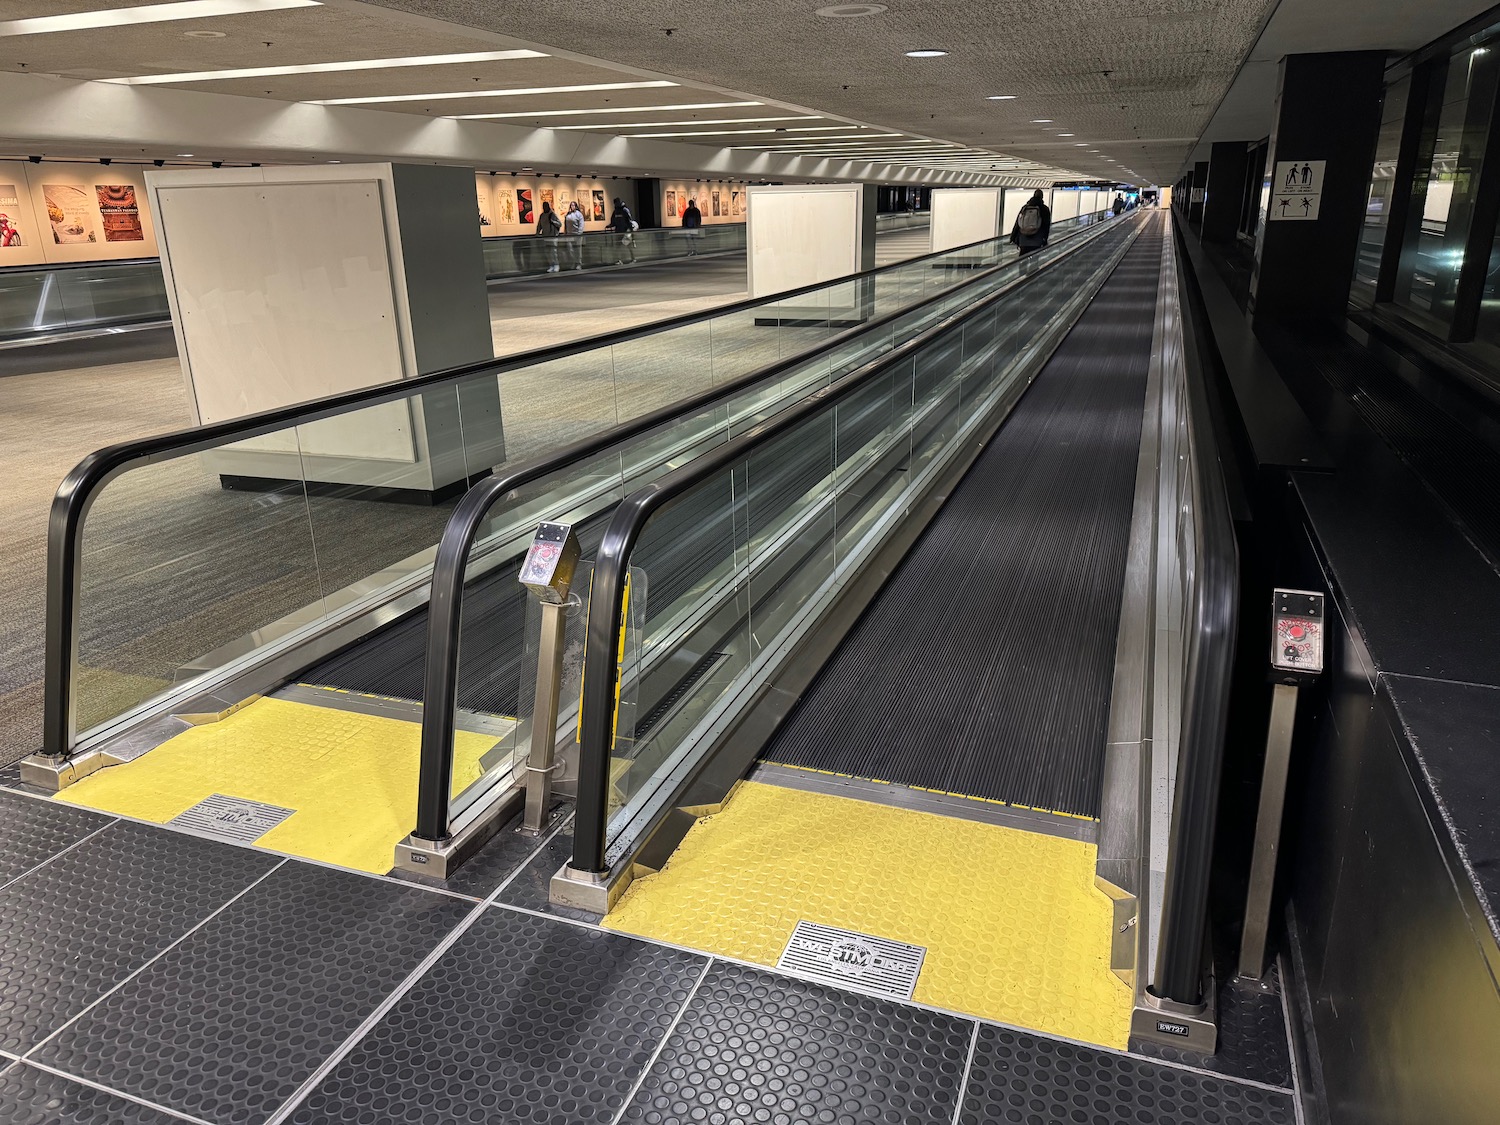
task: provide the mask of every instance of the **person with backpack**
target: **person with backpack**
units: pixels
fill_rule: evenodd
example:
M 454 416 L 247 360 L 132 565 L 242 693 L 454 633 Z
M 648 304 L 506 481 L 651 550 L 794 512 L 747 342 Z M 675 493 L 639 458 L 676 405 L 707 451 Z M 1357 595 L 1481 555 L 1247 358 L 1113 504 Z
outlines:
M 626 264 L 625 260 L 627 256 L 632 265 L 636 260 L 633 244 L 633 233 L 640 228 L 622 198 L 616 197 L 613 202 L 614 206 L 608 227 L 620 236 L 617 264 Z
M 1010 239 L 1023 256 L 1045 247 L 1050 237 L 1051 211 L 1045 202 L 1042 191 L 1038 189 L 1018 214 Z
M 583 268 L 582 237 L 584 230 L 586 218 L 579 203 L 575 200 L 570 205 L 564 224 L 572 270 L 579 270 Z
M 538 217 L 535 234 L 548 240 L 548 254 L 549 264 L 546 273 L 559 273 L 558 246 L 557 238 L 561 233 L 563 224 L 550 203 L 543 201 L 542 211 Z
M 682 215 L 682 228 L 687 231 L 688 245 L 688 252 L 690 256 L 697 256 L 697 242 L 701 237 L 701 231 L 703 220 L 702 214 L 694 199 L 689 199 L 687 206 Z
M 1122 193 L 1117 193 L 1112 205 L 1112 212 L 1116 218 L 1126 210 L 1126 202 Z

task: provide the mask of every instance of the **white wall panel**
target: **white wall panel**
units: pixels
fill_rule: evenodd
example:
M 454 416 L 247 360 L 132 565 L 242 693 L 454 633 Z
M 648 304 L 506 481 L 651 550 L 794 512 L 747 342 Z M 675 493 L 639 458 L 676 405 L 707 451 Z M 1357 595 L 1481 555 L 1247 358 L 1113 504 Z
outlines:
M 1071 190 L 1054 190 L 1052 194 L 1051 208 L 1054 222 L 1075 217 L 1080 214 L 1080 192 Z
M 971 189 L 934 189 L 931 194 L 930 250 L 936 252 L 966 245 L 982 240 L 995 238 L 1001 231 L 1002 209 L 1002 189 L 975 188 Z
M 1008 235 L 1014 227 L 1016 220 L 1024 206 L 1035 194 L 1035 189 L 1023 188 L 1012 188 L 1005 191 L 1005 208 L 1003 226 L 1004 231 Z M 1043 199 L 1046 203 L 1052 193 L 1043 189 Z
M 862 268 L 863 186 L 858 184 L 797 187 L 749 187 L 748 194 L 749 296 L 761 297 L 853 274 Z

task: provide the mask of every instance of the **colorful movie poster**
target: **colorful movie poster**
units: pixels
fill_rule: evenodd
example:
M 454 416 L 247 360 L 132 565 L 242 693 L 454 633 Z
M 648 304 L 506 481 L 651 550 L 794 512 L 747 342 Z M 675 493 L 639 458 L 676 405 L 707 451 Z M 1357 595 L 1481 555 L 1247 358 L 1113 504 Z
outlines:
M 555 210 L 555 198 L 554 189 L 550 187 L 544 187 L 540 189 L 540 200 L 542 204 L 553 206 Z
M 17 248 L 24 244 L 19 228 L 20 216 L 20 202 L 16 185 L 0 184 L 0 249 Z
M 96 243 L 98 239 L 94 224 L 95 203 L 82 186 L 67 184 L 43 184 L 43 193 L 55 244 Z
M 518 221 L 523 225 L 531 225 L 535 220 L 533 204 L 532 188 L 517 189 Z
M 715 217 L 721 217 L 721 194 L 718 190 L 711 193 L 711 215 Z
M 597 222 L 601 222 L 605 221 L 605 193 L 603 190 L 595 189 L 591 191 L 592 199 L 592 213 L 593 221 Z
M 671 218 L 677 218 L 677 194 L 675 190 L 667 190 L 665 194 L 665 209 L 666 217 Z
M 515 225 L 517 221 L 515 197 L 514 192 L 510 189 L 500 189 L 497 193 L 497 213 L 501 224 L 508 225 Z
M 740 217 L 743 213 L 743 191 L 731 191 L 731 217 Z
M 105 242 L 144 241 L 144 234 L 134 186 L 130 185 L 94 185 L 103 226 Z
M 490 228 L 493 223 L 489 193 L 482 187 L 476 186 L 479 223 L 482 228 Z

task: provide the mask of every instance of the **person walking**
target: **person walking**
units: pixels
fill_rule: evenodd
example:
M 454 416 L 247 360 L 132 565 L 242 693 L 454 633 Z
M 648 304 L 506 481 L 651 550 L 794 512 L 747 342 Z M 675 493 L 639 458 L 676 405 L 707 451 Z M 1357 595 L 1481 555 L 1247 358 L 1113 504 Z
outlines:
M 585 222 L 585 216 L 579 203 L 575 200 L 571 203 L 564 221 L 564 226 L 572 269 L 579 270 L 583 269 L 583 237 Z
M 1023 207 L 1017 217 L 1009 240 L 1018 248 L 1021 257 L 1047 246 L 1050 235 L 1051 212 L 1044 199 L 1042 191 L 1038 189 Z
M 1126 210 L 1126 202 L 1123 194 L 1117 193 L 1112 205 L 1112 212 L 1116 218 Z
M 613 209 L 608 227 L 620 237 L 617 264 L 626 264 L 627 256 L 631 265 L 636 261 L 633 234 L 639 228 L 629 209 L 621 198 L 616 197 L 613 202 Z
M 682 227 L 687 233 L 689 256 L 697 256 L 697 243 L 701 236 L 703 218 L 695 200 L 690 199 L 682 215 Z
M 538 217 L 535 234 L 546 239 L 549 264 L 546 273 L 559 273 L 558 246 L 558 237 L 561 233 L 563 224 L 550 203 L 543 201 L 542 211 Z

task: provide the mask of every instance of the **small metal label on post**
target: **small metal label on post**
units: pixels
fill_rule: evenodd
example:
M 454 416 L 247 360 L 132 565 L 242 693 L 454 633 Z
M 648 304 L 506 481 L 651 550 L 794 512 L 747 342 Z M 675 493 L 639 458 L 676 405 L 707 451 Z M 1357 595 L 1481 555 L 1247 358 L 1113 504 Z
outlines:
M 1162 1020 L 1157 1020 L 1155 1025 L 1157 1032 L 1185 1038 L 1190 1036 L 1190 1029 L 1187 1024 Z

